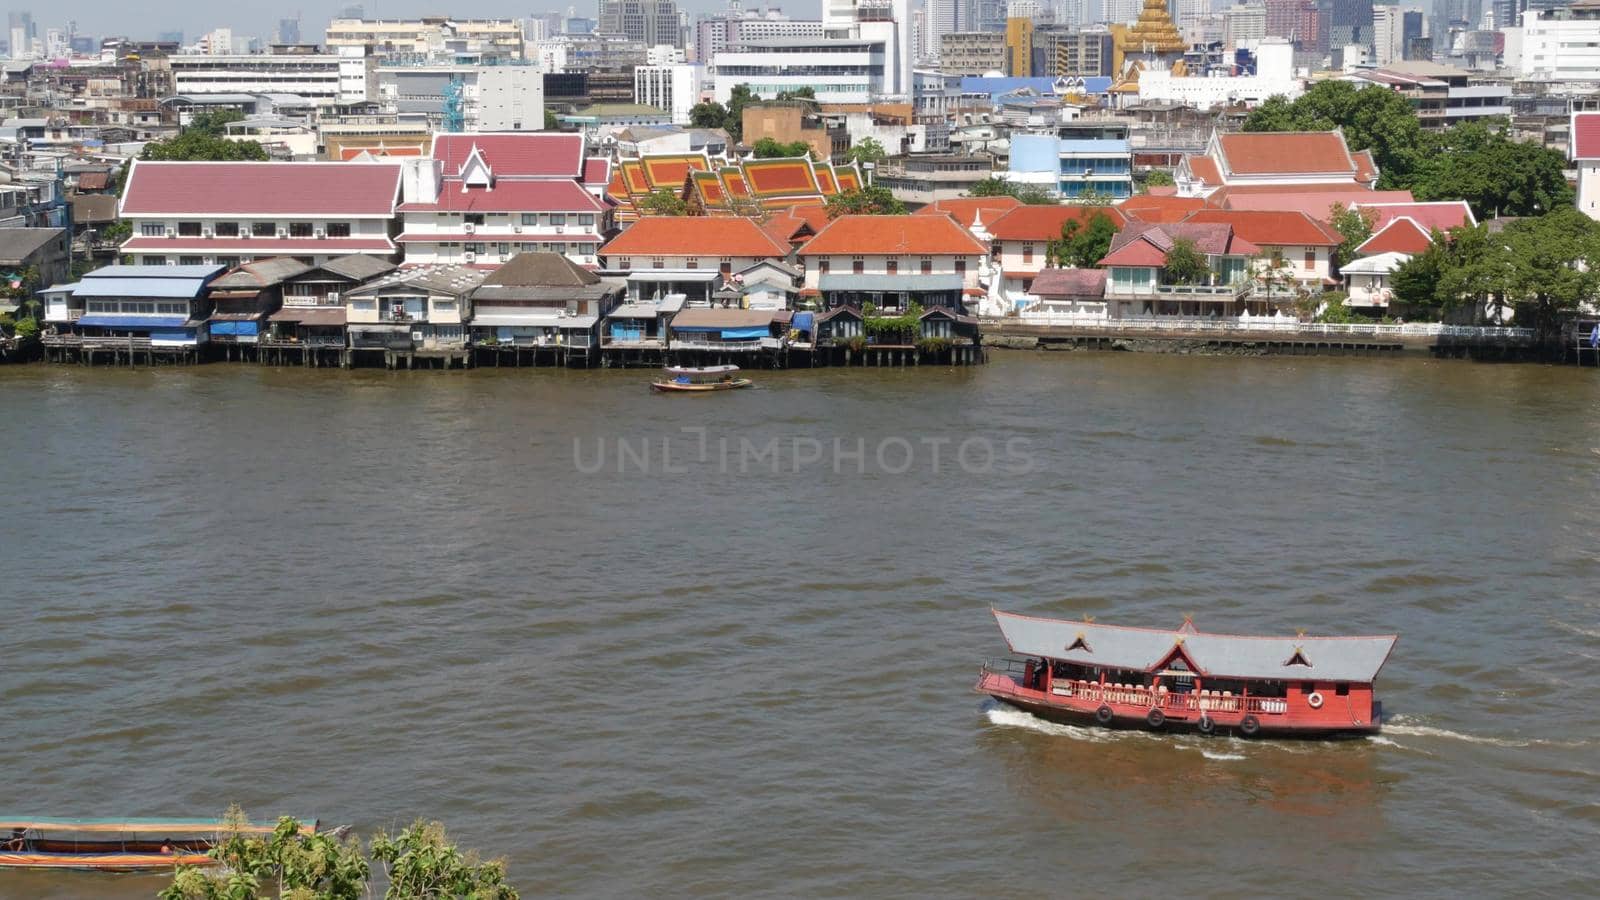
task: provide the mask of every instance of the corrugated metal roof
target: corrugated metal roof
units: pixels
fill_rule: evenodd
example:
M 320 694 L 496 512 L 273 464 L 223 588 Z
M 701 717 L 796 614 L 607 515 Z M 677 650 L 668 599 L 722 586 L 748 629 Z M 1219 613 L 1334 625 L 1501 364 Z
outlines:
M 73 292 L 74 297 L 109 297 L 191 299 L 197 296 L 207 288 L 208 279 L 204 277 L 142 278 L 92 278 L 86 275 Z
M 1179 644 L 1203 675 L 1268 680 L 1318 680 L 1372 683 L 1394 646 L 1397 636 L 1343 637 L 1259 637 L 1198 633 L 1187 628 L 1170 630 L 1135 628 L 1021 616 L 995 610 L 994 615 L 1011 649 L 1016 653 L 1102 667 L 1147 671 L 1162 663 Z M 1298 652 L 1310 665 L 1286 665 Z M 1083 646 L 1070 650 L 1081 638 Z

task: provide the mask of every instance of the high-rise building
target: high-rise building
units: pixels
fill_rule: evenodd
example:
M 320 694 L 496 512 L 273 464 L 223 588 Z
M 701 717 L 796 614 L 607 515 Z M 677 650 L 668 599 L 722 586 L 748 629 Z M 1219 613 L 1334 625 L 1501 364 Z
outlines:
M 1397 60 L 1403 59 L 1404 49 L 1404 9 L 1398 5 L 1374 6 L 1373 42 L 1374 62 L 1380 66 L 1385 66 Z
M 1077 30 L 1055 40 L 1055 62 L 1054 75 L 1072 77 L 1087 77 L 1113 75 L 1112 66 L 1114 56 L 1113 35 L 1103 27 Z
M 277 34 L 277 44 L 297 44 L 301 43 L 300 22 L 298 18 L 279 19 Z
M 967 5 L 961 0 L 926 0 L 924 7 L 926 13 L 925 24 L 925 36 L 930 56 L 937 58 L 941 47 L 943 35 L 962 30 L 966 27 L 963 14 Z
M 1288 38 L 1299 49 L 1312 50 L 1327 46 L 1320 41 L 1321 21 L 1316 0 L 1265 0 L 1265 31 L 1267 36 Z
M 600 0 L 598 30 L 603 33 L 620 35 L 629 40 L 640 41 L 649 46 L 664 44 L 682 47 L 683 41 L 679 23 L 679 13 L 675 0 Z
M 1231 50 L 1254 47 L 1266 36 L 1266 9 L 1264 5 L 1239 3 L 1223 11 L 1223 38 L 1226 49 Z
M 1004 72 L 1006 62 L 1006 36 L 1003 32 L 981 31 L 950 32 L 941 38 L 940 70 L 948 74 L 981 76 L 993 72 Z
M 10 56 L 14 59 L 23 59 L 32 58 L 34 54 L 34 41 L 37 37 L 37 27 L 32 18 L 31 12 L 23 11 L 9 13 L 9 45 Z
M 1371 46 L 1373 39 L 1373 21 L 1374 13 L 1372 0 L 1318 0 L 1318 7 L 1321 20 L 1321 37 L 1325 38 L 1325 47 L 1343 48 L 1348 45 Z
M 1033 20 L 1029 18 L 1008 18 L 1006 36 L 1007 74 L 1016 77 L 1028 77 L 1032 75 L 1032 54 Z
M 690 125 L 690 112 L 699 100 L 701 83 L 704 73 L 704 68 L 696 64 L 678 63 L 679 64 L 638 66 L 634 68 L 634 94 L 636 103 L 670 112 L 674 124 Z
M 1401 45 L 1403 50 L 1401 58 L 1406 60 L 1419 59 L 1431 59 L 1431 47 L 1428 55 L 1423 57 L 1416 57 L 1411 55 L 1413 42 L 1423 40 L 1424 30 L 1424 13 L 1420 10 L 1407 10 L 1403 13 Z
M 964 19 L 961 29 L 972 31 L 990 31 L 1001 32 L 1005 31 L 1008 11 L 1008 0 L 967 0 L 971 14 Z
M 1131 23 L 1137 20 L 1142 10 L 1143 4 L 1142 0 L 1103 0 L 1103 21 L 1108 24 L 1124 24 Z
M 912 91 L 912 66 L 914 51 L 910 38 L 910 0 L 823 0 L 822 23 L 825 38 L 882 43 L 885 75 L 883 90 L 889 96 L 910 98 Z

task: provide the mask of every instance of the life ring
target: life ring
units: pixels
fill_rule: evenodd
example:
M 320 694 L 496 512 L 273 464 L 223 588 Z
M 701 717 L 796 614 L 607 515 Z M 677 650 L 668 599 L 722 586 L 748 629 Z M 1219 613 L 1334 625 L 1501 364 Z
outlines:
M 1260 729 L 1260 724 L 1258 719 L 1253 715 L 1247 715 L 1241 721 L 1239 725 L 1240 733 L 1247 737 L 1252 737 L 1259 733 Z
M 1324 703 L 1324 696 L 1319 692 L 1313 692 L 1307 696 L 1308 705 L 1313 709 L 1321 709 Z
M 1215 730 L 1215 722 L 1208 715 L 1202 714 L 1198 721 L 1196 726 L 1198 731 L 1202 734 L 1207 735 L 1213 734 Z
M 1148 725 L 1153 729 L 1159 729 L 1163 726 L 1165 719 L 1164 713 L 1158 708 L 1151 708 L 1147 714 L 1146 719 Z
M 1101 725 L 1109 725 L 1114 717 L 1114 713 L 1108 705 L 1101 704 L 1094 713 L 1095 721 Z

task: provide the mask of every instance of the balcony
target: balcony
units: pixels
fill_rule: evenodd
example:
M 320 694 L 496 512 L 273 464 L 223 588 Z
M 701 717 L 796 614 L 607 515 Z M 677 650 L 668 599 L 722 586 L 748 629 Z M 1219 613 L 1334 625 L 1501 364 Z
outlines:
M 1214 285 L 1118 284 L 1108 281 L 1104 296 L 1109 300 L 1151 300 L 1175 302 L 1204 302 L 1227 303 L 1236 301 L 1250 294 L 1250 286 L 1247 282 L 1235 285 Z

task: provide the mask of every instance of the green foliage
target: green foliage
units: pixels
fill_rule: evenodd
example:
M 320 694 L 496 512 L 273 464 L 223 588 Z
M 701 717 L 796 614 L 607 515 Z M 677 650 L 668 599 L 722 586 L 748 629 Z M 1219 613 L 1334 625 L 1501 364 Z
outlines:
M 966 195 L 972 197 L 989 197 L 1010 196 L 1027 205 L 1056 205 L 1058 201 L 1047 188 L 1037 185 L 1018 184 L 998 177 L 990 177 L 975 183 Z
M 560 124 L 558 116 L 548 108 L 544 110 L 543 121 L 543 131 L 556 131 L 560 129 Z
M 102 240 L 120 243 L 131 237 L 132 233 L 132 223 L 124 220 L 119 220 L 100 230 L 99 236 Z
M 1439 302 L 1437 290 L 1440 280 L 1447 266 L 1446 257 L 1447 252 L 1443 241 L 1435 240 L 1424 253 L 1415 255 L 1395 269 L 1390 278 L 1390 287 L 1394 296 L 1394 301 L 1405 305 L 1410 310 L 1409 315 L 1422 314 L 1431 316 L 1443 305 Z
M 691 126 L 698 128 L 724 128 L 727 117 L 727 110 L 723 105 L 714 101 L 702 101 L 690 109 Z
M 1179 237 L 1175 239 L 1167 253 L 1163 273 L 1164 283 L 1182 285 L 1202 283 L 1210 276 L 1210 265 L 1206 256 L 1200 252 L 1192 239 Z
M 151 142 L 144 146 L 140 158 L 149 161 L 266 161 L 269 157 L 261 144 L 255 141 L 232 141 L 220 136 L 191 128 L 184 130 L 171 139 Z
M 848 349 L 854 352 L 862 352 L 867 346 L 867 338 L 863 335 L 855 335 L 848 338 L 844 341 L 844 346 Z
M 270 836 L 245 836 L 237 827 L 247 821 L 236 805 L 225 816 L 225 837 L 209 854 L 220 863 L 212 868 L 177 866 L 172 883 L 158 894 L 159 900 L 263 900 L 269 896 L 289 900 L 367 900 L 370 896 L 371 865 L 354 836 L 341 840 L 326 834 L 303 834 L 295 819 L 282 818 Z M 482 862 L 473 851 L 462 851 L 450 843 L 441 824 L 417 822 L 394 838 L 380 832 L 371 842 L 371 858 L 383 865 L 388 883 L 385 900 L 517 900 L 518 892 L 507 883 L 504 861 Z
M 871 137 L 867 137 L 853 143 L 846 155 L 849 161 L 859 164 L 881 164 L 887 157 L 887 152 L 881 142 Z
M 1149 172 L 1144 176 L 1144 184 L 1147 188 L 1155 186 L 1172 186 L 1176 184 L 1173 176 L 1169 171 L 1156 169 Z
M 811 147 L 806 141 L 796 141 L 788 143 L 782 143 L 770 137 L 765 137 L 756 141 L 752 148 L 755 158 L 776 158 L 811 157 Z
M 807 86 L 800 88 L 787 91 L 783 91 L 778 94 L 777 99 L 783 100 L 794 99 L 803 99 L 816 100 L 814 88 Z
M 691 126 L 701 128 L 720 128 L 727 132 L 731 140 L 738 144 L 742 139 L 742 115 L 744 107 L 758 99 L 747 85 L 736 85 L 732 90 L 727 106 L 713 101 L 704 101 L 690 109 Z
M 1014 187 L 1009 181 L 996 177 L 990 177 L 977 182 L 968 190 L 967 195 L 971 197 L 1013 196 Z
M 1097 266 L 1107 253 L 1117 230 L 1116 226 L 1109 216 L 1101 212 L 1095 212 L 1086 223 L 1078 219 L 1071 219 L 1063 223 L 1060 239 L 1051 243 L 1047 250 L 1047 257 L 1052 264 L 1061 267 L 1089 268 Z
M 1317 314 L 1315 321 L 1320 323 L 1335 324 L 1347 324 L 1366 320 L 1356 315 L 1346 303 L 1347 295 L 1342 292 L 1329 292 L 1313 298 L 1323 307 L 1321 312 Z
M 1329 221 L 1332 226 L 1341 236 L 1342 240 L 1336 251 L 1336 264 L 1341 265 L 1353 259 L 1357 248 L 1372 236 L 1377 215 L 1368 210 L 1359 210 L 1336 203 L 1331 207 Z
M 1045 187 L 1037 185 L 1017 185 L 1011 195 L 1025 205 L 1057 205 L 1058 201 Z
M 373 838 L 371 848 L 373 858 L 384 865 L 389 887 L 385 894 L 386 900 L 430 900 L 434 898 L 468 898 L 472 900 L 518 900 L 518 892 L 505 881 L 506 869 L 503 861 L 480 861 L 473 852 L 463 853 L 447 840 L 444 827 L 438 822 L 424 824 L 419 820 L 395 838 L 381 832 Z
M 888 188 L 874 185 L 857 190 L 833 195 L 826 202 L 826 211 L 830 219 L 837 218 L 843 215 L 870 214 L 877 215 L 902 215 L 908 213 L 905 204 L 894 197 Z
M 1491 125 L 1481 122 L 1465 122 L 1452 127 L 1439 138 L 1434 149 L 1417 168 L 1409 185 L 1418 200 L 1467 199 L 1478 218 L 1536 216 L 1574 202 L 1574 194 L 1564 175 L 1565 157 L 1559 152 L 1536 144 L 1514 141 L 1504 125 Z
M 191 117 L 189 125 L 184 129 L 211 136 L 220 136 L 226 133 L 226 125 L 241 121 L 246 117 L 240 110 L 232 109 L 219 109 L 194 113 Z
M 648 215 L 669 216 L 686 216 L 688 212 L 687 202 L 677 193 L 663 189 L 657 189 L 637 202 L 641 212 Z
M 950 338 L 936 337 L 919 338 L 915 343 L 916 348 L 920 353 L 929 354 L 941 353 L 952 348 L 953 342 Z
M 1244 131 L 1323 131 L 1341 128 L 1351 151 L 1370 150 L 1380 171 L 1380 188 L 1402 188 L 1409 184 L 1412 171 L 1427 152 L 1427 141 L 1418 119 L 1405 96 L 1380 86 L 1358 86 L 1351 82 L 1331 80 L 1317 83 L 1293 103 L 1280 96 L 1271 97 L 1248 115 L 1243 126 Z
M 924 311 L 920 304 L 912 301 L 901 315 L 895 316 L 881 316 L 876 314 L 876 310 L 870 307 L 864 310 L 863 323 L 863 331 L 882 343 L 895 343 L 900 344 L 913 343 L 920 329 L 920 318 Z

